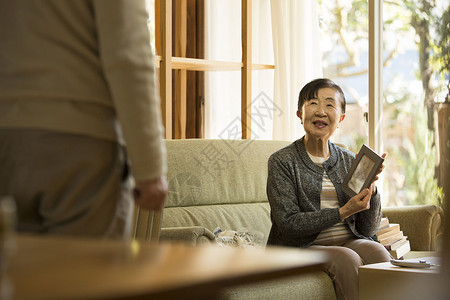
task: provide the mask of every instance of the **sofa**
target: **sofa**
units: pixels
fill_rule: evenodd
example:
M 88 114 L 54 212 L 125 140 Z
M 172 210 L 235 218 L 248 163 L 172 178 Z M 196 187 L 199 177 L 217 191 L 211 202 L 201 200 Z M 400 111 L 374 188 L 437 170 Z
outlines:
M 187 140 L 166 140 L 168 164 L 169 195 L 163 212 L 160 236 L 160 241 L 182 242 L 195 246 L 206 244 L 217 243 L 214 231 L 218 227 L 222 230 L 239 230 L 246 229 L 264 233 L 262 244 L 266 244 L 271 225 L 270 210 L 266 194 L 267 162 L 270 155 L 290 143 L 284 141 L 187 139 Z M 224 299 L 336 299 L 332 281 L 325 272 L 321 271 L 282 280 L 270 281 L 224 290 L 220 296 Z M 414 257 L 436 255 L 439 244 L 439 238 L 443 230 L 443 213 L 439 207 L 431 205 L 420 206 L 383 208 L 383 213 L 391 223 L 399 223 L 404 234 L 408 236 L 412 251 L 407 255 Z M 145 222 L 144 217 L 138 222 Z

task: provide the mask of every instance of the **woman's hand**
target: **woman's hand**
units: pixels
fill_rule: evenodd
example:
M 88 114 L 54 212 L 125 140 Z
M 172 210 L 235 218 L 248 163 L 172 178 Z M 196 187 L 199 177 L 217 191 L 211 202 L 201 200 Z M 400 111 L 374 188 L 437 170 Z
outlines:
M 342 207 L 339 210 L 340 215 L 342 220 L 346 219 L 352 215 L 364 210 L 366 210 L 370 208 L 370 201 L 373 191 L 374 187 L 373 189 L 374 184 L 372 184 L 370 189 L 367 188 L 362 191 L 358 194 L 353 197 Z

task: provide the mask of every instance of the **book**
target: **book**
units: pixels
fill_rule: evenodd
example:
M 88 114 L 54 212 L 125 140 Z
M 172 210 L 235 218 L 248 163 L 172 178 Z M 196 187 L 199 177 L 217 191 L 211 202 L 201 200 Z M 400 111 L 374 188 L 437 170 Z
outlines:
M 388 227 L 389 225 L 389 221 L 387 217 L 383 217 L 380 222 L 379 231 Z
M 399 259 L 403 256 L 410 251 L 410 243 L 406 236 L 405 237 L 400 229 L 400 225 L 396 223 L 390 223 L 388 218 L 382 218 L 380 224 L 379 228 L 376 234 L 376 237 L 379 243 L 383 245 L 395 259 Z
M 393 229 L 393 227 L 397 227 L 397 225 L 398 225 L 399 228 L 399 224 L 391 224 L 388 223 L 388 224 L 384 226 L 379 228 L 376 234 L 379 235 L 384 233 Z
M 408 242 L 409 244 L 409 241 L 408 241 L 406 236 L 403 237 L 403 238 L 398 241 L 395 242 L 389 245 L 385 246 L 388 250 L 395 250 L 397 249 L 405 243 Z
M 401 231 L 399 232 L 398 232 L 393 235 L 387 237 L 383 239 L 378 239 L 378 243 L 379 242 L 384 246 L 390 245 L 391 244 L 402 239 L 403 237 L 403 232 Z
M 388 224 L 388 227 L 385 228 L 380 230 L 376 233 L 377 239 L 383 239 L 393 235 L 396 233 L 400 232 L 400 228 L 399 224 Z
M 389 250 L 389 252 L 394 258 L 395 259 L 399 259 L 403 257 L 404 255 L 410 251 L 410 244 L 408 240 L 405 240 L 399 247 L 394 250 Z

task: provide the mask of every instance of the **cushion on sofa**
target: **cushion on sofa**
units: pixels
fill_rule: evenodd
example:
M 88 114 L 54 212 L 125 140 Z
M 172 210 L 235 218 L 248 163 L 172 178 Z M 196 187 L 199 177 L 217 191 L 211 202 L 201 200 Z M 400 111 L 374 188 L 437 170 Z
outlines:
M 215 238 L 214 234 L 206 228 L 201 226 L 191 226 L 187 227 L 180 227 L 164 228 L 162 229 L 163 233 L 160 239 L 162 241 L 177 241 L 182 242 L 193 245 L 198 245 L 211 243 Z
M 249 284 L 239 287 L 227 289 L 220 295 L 219 299 L 224 300 L 263 300 L 286 299 L 309 299 L 332 300 L 336 299 L 333 283 L 325 272 L 315 272 L 306 274 L 294 276 L 285 279 L 265 281 L 260 283 L 253 284 Z
M 165 237 L 165 228 L 184 227 L 194 223 L 197 226 L 202 226 L 212 232 L 217 226 L 224 230 L 235 230 L 245 228 L 256 230 L 265 233 L 265 243 L 270 229 L 271 223 L 269 215 L 269 203 L 252 203 L 246 204 L 242 204 L 227 204 L 211 206 L 194 206 L 170 208 L 165 208 L 164 215 L 162 233 L 162 237 Z

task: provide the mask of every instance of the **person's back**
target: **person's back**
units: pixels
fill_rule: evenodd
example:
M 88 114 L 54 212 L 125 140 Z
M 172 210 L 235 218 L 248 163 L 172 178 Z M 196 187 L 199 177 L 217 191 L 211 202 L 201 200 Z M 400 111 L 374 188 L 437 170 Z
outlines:
M 100 49 L 98 43 L 93 8 L 84 1 L 38 1 L 17 0 L 13 1 L 2 1 L 2 8 L 0 12 L 0 35 L 2 39 L 0 46 L 1 77 L 0 86 L 0 99 L 8 98 L 70 100 L 84 99 L 85 102 L 111 106 L 110 97 L 103 74 L 99 54 Z
M 0 119 L 0 127 L 36 127 L 109 139 L 117 140 L 117 128 L 111 93 L 108 88 L 108 82 L 103 71 L 104 67 L 114 68 L 114 64 L 120 65 L 121 55 L 128 55 L 113 40 L 114 25 L 109 22 L 121 22 L 108 17 L 94 16 L 94 8 L 90 1 L 17 0 L 15 1 L 2 1 L 0 13 L 0 36 L 2 40 L 0 44 L 0 111 L 2 115 Z M 98 31 L 96 23 L 105 22 L 98 27 L 106 31 L 110 27 L 111 33 Z M 103 41 L 98 40 L 101 32 Z M 147 69 L 152 66 L 147 62 Z M 110 12 L 104 11 L 105 16 Z
M 13 177 L 0 183 L 0 194 L 12 194 L 18 203 L 19 211 L 19 230 L 23 224 L 24 196 L 19 194 L 14 186 L 26 176 L 30 185 L 48 169 L 62 168 L 58 172 L 78 174 L 76 178 L 67 179 L 65 183 L 59 182 L 61 188 L 84 192 L 89 184 L 95 185 L 93 176 L 89 183 L 81 183 L 78 179 L 91 169 L 91 165 L 102 165 L 100 174 L 107 177 L 104 172 L 108 167 L 115 171 L 114 182 L 102 183 L 111 186 L 122 186 L 112 194 L 130 194 L 131 185 L 127 182 L 127 159 L 123 147 L 125 143 L 133 166 L 132 171 L 138 183 L 159 180 L 165 171 L 161 120 L 155 84 L 155 70 L 147 24 L 148 17 L 144 1 L 109 0 L 20 0 L 8 1 L 0 0 L 0 109 L 0 138 L 10 146 L 0 148 L 0 162 L 10 166 L 10 170 L 0 171 L 0 178 Z M 40 211 L 43 201 L 35 190 L 33 203 L 29 203 L 38 214 L 34 219 L 41 219 L 39 229 L 27 225 L 24 230 L 49 231 L 53 225 L 43 225 L 47 214 Z M 112 198 L 113 208 L 104 207 L 105 214 L 117 214 L 120 206 L 122 219 L 129 218 L 132 205 L 128 198 L 126 205 Z M 62 157 L 53 164 L 37 154 L 51 152 Z M 28 161 L 29 174 L 15 173 L 22 168 L 23 157 L 34 157 L 32 162 Z M 74 202 L 92 197 L 96 188 L 91 186 L 89 197 L 79 192 Z M 90 156 L 92 161 L 64 166 L 66 161 L 86 159 Z M 53 182 L 37 184 L 34 189 L 44 189 L 48 193 Z M 72 214 L 71 220 L 76 219 L 87 211 L 89 205 L 85 204 L 85 211 Z M 22 153 L 16 149 L 21 143 L 30 153 Z M 69 214 L 69 207 L 65 207 L 58 214 Z M 33 163 L 39 162 L 46 167 L 39 170 Z M 46 206 L 55 208 L 56 200 Z M 50 133 L 54 139 L 43 139 Z M 77 167 L 83 171 L 78 173 L 72 171 Z M 51 149 L 36 149 L 44 145 Z M 103 209 L 96 209 L 100 217 Z M 59 222 L 70 222 L 62 217 Z M 91 148 L 82 148 L 91 142 Z M 88 228 L 76 229 L 81 233 Z M 94 194 L 104 190 L 99 188 Z

